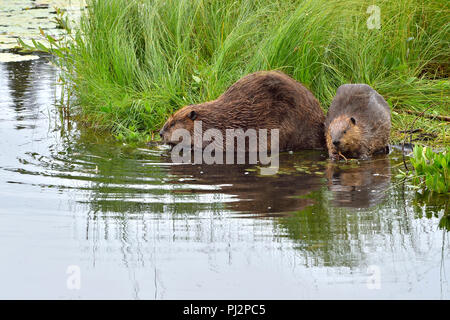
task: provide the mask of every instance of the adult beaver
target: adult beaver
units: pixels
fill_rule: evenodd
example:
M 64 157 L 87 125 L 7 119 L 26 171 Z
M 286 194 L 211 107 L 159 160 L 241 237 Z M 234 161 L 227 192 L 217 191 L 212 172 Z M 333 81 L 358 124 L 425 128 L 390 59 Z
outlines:
M 160 132 L 163 142 L 173 145 L 177 144 L 180 140 L 172 138 L 172 133 L 177 129 L 186 129 L 192 137 L 194 133 L 194 122 L 201 121 L 203 131 L 210 129 L 218 129 L 225 141 L 226 129 L 241 129 L 245 131 L 252 129 L 257 130 L 266 128 L 269 133 L 273 129 L 279 129 L 279 151 L 306 149 L 324 149 L 325 145 L 324 132 L 324 124 L 325 116 L 317 100 L 311 92 L 300 83 L 280 71 L 259 71 L 243 77 L 226 90 L 220 97 L 212 101 L 183 107 L 167 120 Z M 269 145 L 266 150 L 270 150 L 270 139 L 268 138 Z M 222 144 L 224 151 L 226 148 L 226 143 Z M 205 143 L 201 146 L 205 149 Z M 248 146 L 245 151 L 249 151 Z
M 326 138 L 326 142 L 330 158 L 337 159 L 341 156 L 348 158 L 360 158 L 365 159 L 376 153 L 387 152 L 389 140 L 391 124 L 390 113 L 390 109 L 384 98 L 368 85 L 364 84 L 346 84 L 339 87 L 328 111 L 325 123 Z

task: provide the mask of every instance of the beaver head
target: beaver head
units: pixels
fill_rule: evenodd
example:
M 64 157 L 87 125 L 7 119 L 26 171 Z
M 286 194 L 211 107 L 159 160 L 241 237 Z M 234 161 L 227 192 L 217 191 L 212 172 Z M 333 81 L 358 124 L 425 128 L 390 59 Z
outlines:
M 172 137 L 173 133 L 178 129 L 184 129 L 188 131 L 192 137 L 194 129 L 194 121 L 201 119 L 202 110 L 195 105 L 188 105 L 179 110 L 172 116 L 168 119 L 162 128 L 159 133 L 163 142 L 172 146 L 180 142 L 181 136 L 178 140 Z
M 345 157 L 354 158 L 359 156 L 359 151 L 362 141 L 362 131 L 355 118 L 356 117 L 339 116 L 330 123 L 326 135 L 327 146 L 331 157 L 336 158 L 343 154 Z

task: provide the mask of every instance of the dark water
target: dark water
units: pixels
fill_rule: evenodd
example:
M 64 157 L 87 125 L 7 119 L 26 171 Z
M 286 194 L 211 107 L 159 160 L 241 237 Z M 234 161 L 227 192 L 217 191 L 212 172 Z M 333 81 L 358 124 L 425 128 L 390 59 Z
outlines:
M 399 299 L 426 298 L 449 299 L 450 262 L 448 234 L 441 219 L 447 199 L 417 194 L 409 185 L 394 178 L 401 161 L 399 153 L 356 164 L 330 164 L 321 152 L 286 153 L 281 156 L 279 175 L 260 177 L 252 166 L 171 165 L 168 148 L 160 146 L 136 148 L 121 144 L 104 137 L 72 127 L 60 118 L 55 70 L 42 59 L 28 62 L 0 64 L 0 298 L 76 298 L 177 299 L 250 298 L 254 299 L 367 298 Z

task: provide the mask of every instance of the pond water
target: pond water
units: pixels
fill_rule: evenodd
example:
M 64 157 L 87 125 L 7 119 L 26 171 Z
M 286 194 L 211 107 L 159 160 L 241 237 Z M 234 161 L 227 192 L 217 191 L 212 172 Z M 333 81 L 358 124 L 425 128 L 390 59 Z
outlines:
M 0 63 L 0 298 L 79 299 L 108 298 L 142 299 L 287 299 L 338 298 L 375 299 L 450 298 L 450 259 L 448 235 L 441 220 L 446 199 L 432 198 L 417 193 L 407 184 L 393 178 L 402 158 L 398 153 L 357 164 L 329 163 L 324 152 L 303 152 L 281 154 L 279 175 L 260 177 L 252 166 L 172 165 L 168 148 L 159 145 L 131 147 L 81 129 L 61 119 L 58 101 L 57 72 L 44 58 L 29 61 Z

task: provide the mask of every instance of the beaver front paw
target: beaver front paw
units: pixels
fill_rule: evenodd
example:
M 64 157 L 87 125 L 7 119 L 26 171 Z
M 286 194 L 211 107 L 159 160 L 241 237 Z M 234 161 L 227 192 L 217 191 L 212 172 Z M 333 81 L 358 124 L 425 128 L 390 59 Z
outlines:
M 339 154 L 337 153 L 329 153 L 329 156 L 330 160 L 334 161 L 338 161 L 339 159 Z

